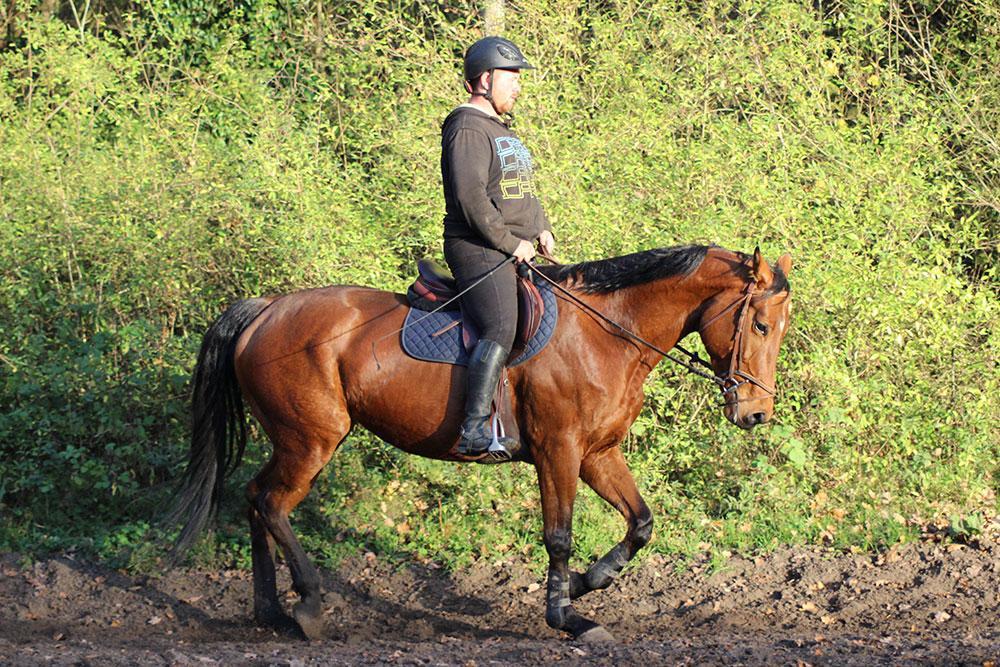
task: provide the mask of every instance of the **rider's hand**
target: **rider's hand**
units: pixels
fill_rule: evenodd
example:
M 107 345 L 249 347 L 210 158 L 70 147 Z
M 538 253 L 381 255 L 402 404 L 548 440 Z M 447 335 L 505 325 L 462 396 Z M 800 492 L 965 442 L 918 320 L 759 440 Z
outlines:
M 538 241 L 542 251 L 546 254 L 553 255 L 555 242 L 552 233 L 545 229 L 540 235 Z
M 518 263 L 523 263 L 528 261 L 536 255 L 536 252 L 531 242 L 521 239 L 513 254 Z

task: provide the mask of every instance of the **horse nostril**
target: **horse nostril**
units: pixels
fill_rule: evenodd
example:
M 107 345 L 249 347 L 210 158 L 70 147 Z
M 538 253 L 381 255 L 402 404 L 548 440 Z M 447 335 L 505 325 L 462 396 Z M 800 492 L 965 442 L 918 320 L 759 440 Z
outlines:
M 766 416 L 764 412 L 757 412 L 750 415 L 750 421 L 752 425 L 763 424 L 766 420 Z

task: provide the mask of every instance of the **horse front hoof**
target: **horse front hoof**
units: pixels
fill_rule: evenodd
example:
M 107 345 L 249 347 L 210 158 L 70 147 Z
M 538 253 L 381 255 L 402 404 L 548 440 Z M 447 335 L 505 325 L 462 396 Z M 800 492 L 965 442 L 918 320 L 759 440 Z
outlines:
M 613 635 L 602 626 L 597 625 L 576 636 L 574 640 L 584 643 L 613 643 L 617 641 Z
M 321 611 L 311 605 L 306 606 L 302 603 L 298 603 L 293 610 L 294 619 L 307 639 L 312 640 L 323 639 L 326 635 L 326 629 L 324 620 Z

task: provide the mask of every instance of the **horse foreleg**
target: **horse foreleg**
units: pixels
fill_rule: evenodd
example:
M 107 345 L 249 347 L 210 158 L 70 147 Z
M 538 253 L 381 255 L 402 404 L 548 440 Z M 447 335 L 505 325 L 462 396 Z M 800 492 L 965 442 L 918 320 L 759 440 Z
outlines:
M 613 447 L 593 455 L 581 463 L 581 477 L 595 492 L 620 512 L 627 521 L 627 532 L 624 539 L 613 547 L 608 553 L 591 565 L 585 573 L 581 574 L 575 572 L 571 573 L 570 596 L 574 600 L 591 591 L 607 588 L 620 573 L 624 567 L 651 538 L 653 523 L 652 514 L 640 495 L 619 447 Z
M 568 456 L 553 457 L 561 460 L 538 457 L 537 466 L 543 512 L 544 542 L 549 558 L 549 564 L 546 599 L 546 622 L 550 627 L 571 633 L 573 637 L 586 641 L 612 641 L 613 637 L 602 626 L 580 615 L 572 606 L 570 597 L 571 577 L 569 562 L 572 546 L 572 516 L 579 471 L 579 459 Z

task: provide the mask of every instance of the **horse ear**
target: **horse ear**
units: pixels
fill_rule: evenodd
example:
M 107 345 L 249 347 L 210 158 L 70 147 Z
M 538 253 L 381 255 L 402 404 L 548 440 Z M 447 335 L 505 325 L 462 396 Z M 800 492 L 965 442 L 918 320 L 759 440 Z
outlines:
M 790 254 L 786 253 L 779 258 L 777 262 L 777 266 L 787 278 L 792 268 L 792 260 Z
M 758 246 L 757 246 L 752 257 L 751 270 L 751 277 L 754 281 L 758 289 L 762 289 L 769 285 L 773 279 L 773 274 L 770 267 L 764 258 Z

